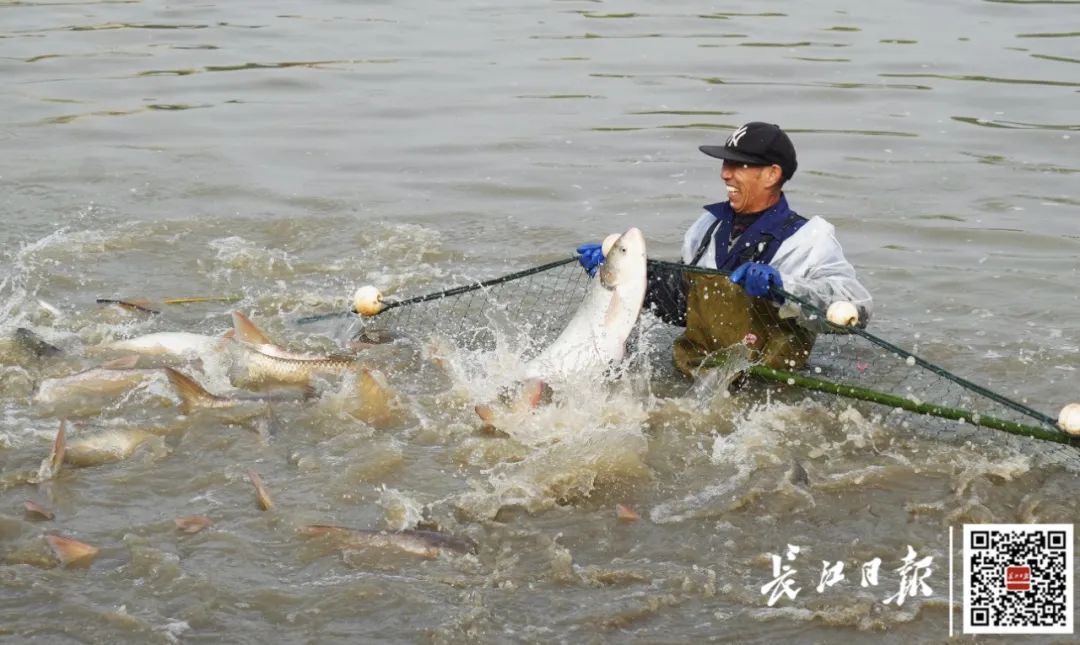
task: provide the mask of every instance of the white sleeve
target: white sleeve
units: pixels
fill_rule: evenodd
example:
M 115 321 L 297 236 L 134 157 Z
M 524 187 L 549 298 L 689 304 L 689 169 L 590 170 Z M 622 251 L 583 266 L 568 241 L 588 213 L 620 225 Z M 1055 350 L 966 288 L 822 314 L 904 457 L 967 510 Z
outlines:
M 683 263 L 689 265 L 696 254 L 706 233 L 716 219 L 710 212 L 706 211 L 690 226 L 685 235 L 682 249 Z M 696 265 L 700 267 L 715 269 L 715 258 L 714 241 L 710 239 L 707 250 Z
M 770 264 L 780 272 L 784 290 L 808 301 L 824 311 L 834 302 L 843 300 L 853 303 L 860 311 L 860 325 L 865 325 L 872 312 L 872 298 L 870 293 L 857 279 L 854 268 L 845 258 L 841 247 L 835 236 L 835 228 L 823 218 L 813 217 L 794 234 L 782 243 Z

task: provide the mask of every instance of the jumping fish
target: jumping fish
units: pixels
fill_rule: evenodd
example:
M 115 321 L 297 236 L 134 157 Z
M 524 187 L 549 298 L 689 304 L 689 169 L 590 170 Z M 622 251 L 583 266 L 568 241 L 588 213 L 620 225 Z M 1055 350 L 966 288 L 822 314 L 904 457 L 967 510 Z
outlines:
M 599 278 L 590 282 L 585 298 L 565 328 L 555 341 L 526 365 L 526 377 L 546 379 L 582 372 L 603 370 L 624 358 L 626 341 L 636 322 L 643 304 L 646 290 L 646 247 L 644 237 L 639 229 L 631 228 L 612 241 L 605 240 L 605 259 L 599 270 Z
M 623 234 L 609 236 L 604 242 L 605 259 L 599 270 L 599 278 L 591 281 L 584 299 L 567 325 L 555 341 L 525 365 L 526 379 L 509 402 L 480 404 L 473 408 L 483 423 L 482 431 L 496 434 L 501 416 L 518 413 L 534 408 L 550 393 L 547 380 L 585 373 L 598 375 L 624 358 L 626 341 L 636 322 L 643 304 L 647 284 L 645 240 L 639 228 L 631 228 Z
M 322 537 L 333 541 L 341 549 L 369 549 L 394 550 L 429 559 L 437 557 L 443 553 L 452 555 L 473 554 L 477 553 L 477 546 L 473 541 L 433 531 L 416 530 L 389 531 L 365 529 L 356 529 L 327 525 L 308 525 L 298 529 L 298 533 L 310 537 Z
M 89 397 L 116 397 L 141 384 L 147 379 L 160 372 L 156 369 L 143 369 L 135 368 L 139 356 L 127 356 L 69 376 L 43 380 L 33 398 L 35 404 L 57 404 Z
M 181 398 L 183 411 L 187 413 L 199 408 L 222 409 L 231 409 L 249 404 L 279 401 L 300 401 L 312 398 L 315 394 L 314 389 L 308 386 L 277 389 L 263 393 L 238 393 L 229 397 L 212 394 L 190 377 L 171 367 L 167 367 L 163 370 Z
M 220 350 L 227 339 L 221 336 L 212 336 L 187 332 L 160 332 L 107 343 L 103 349 L 134 354 L 157 357 L 166 357 L 187 358 L 208 356 Z
M 140 429 L 131 428 L 127 429 L 111 429 L 100 431 L 73 439 L 68 444 L 64 457 L 64 462 L 73 466 L 86 467 L 121 461 L 131 456 L 143 444 L 158 435 Z
M 233 344 L 238 348 L 230 375 L 234 384 L 246 387 L 263 387 L 269 384 L 285 384 L 306 385 L 315 374 L 341 374 L 359 367 L 355 356 L 339 354 L 323 355 L 293 352 L 274 343 L 241 312 L 233 312 L 234 327 Z

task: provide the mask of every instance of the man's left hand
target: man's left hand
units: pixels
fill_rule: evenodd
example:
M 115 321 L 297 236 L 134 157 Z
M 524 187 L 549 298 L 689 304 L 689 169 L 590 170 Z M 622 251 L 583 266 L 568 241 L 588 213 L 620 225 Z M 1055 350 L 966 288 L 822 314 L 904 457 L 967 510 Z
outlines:
M 770 297 L 778 301 L 782 301 L 781 297 L 771 295 L 771 287 L 782 288 L 783 284 L 779 272 L 770 265 L 757 262 L 748 262 L 739 266 L 730 276 L 731 282 L 740 285 L 748 295 L 755 297 Z

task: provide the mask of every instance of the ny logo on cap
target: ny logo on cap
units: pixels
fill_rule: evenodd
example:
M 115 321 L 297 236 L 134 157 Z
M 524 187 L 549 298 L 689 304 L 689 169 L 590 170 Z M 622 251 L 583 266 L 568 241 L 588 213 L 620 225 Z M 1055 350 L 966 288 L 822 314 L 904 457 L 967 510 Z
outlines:
M 730 147 L 737 147 L 742 137 L 746 134 L 747 130 L 747 126 L 745 125 L 734 131 L 727 141 L 726 145 Z

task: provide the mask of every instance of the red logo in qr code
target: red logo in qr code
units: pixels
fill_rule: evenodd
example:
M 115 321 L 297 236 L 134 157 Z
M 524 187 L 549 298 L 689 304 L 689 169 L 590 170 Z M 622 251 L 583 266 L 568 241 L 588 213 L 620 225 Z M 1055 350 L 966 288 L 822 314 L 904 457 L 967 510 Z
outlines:
M 1031 571 L 1029 566 L 1010 566 L 1006 568 L 1006 589 L 1014 591 L 1029 591 L 1031 587 Z

